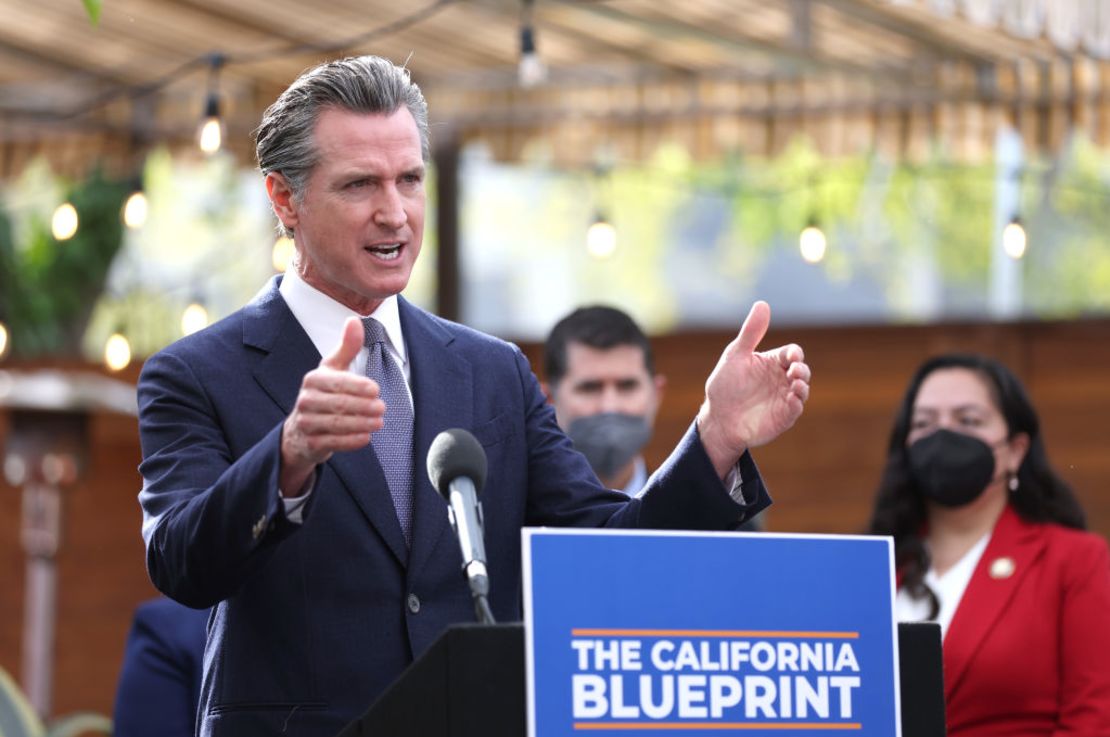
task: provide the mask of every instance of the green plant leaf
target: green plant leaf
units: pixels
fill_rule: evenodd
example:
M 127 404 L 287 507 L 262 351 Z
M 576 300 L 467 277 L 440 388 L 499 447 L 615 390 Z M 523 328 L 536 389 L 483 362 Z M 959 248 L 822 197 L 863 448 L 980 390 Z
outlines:
M 78 712 L 52 721 L 46 733 L 46 737 L 74 737 L 90 732 L 99 733 L 111 736 L 113 724 L 111 720 L 102 715 L 89 712 Z
M 0 667 L 0 733 L 6 737 L 40 737 L 43 733 L 43 728 L 38 718 L 17 685 L 4 670 Z
M 99 22 L 102 10 L 103 0 L 82 0 L 85 9 L 92 25 L 97 26 Z
M 112 260 L 122 244 L 124 234 L 119 213 L 128 190 L 121 182 L 107 180 L 98 169 L 86 180 L 68 189 L 64 195 L 79 211 L 80 227 L 69 241 L 58 242 L 52 236 L 46 219 L 32 212 L 21 229 L 21 242 L 17 244 L 9 215 L 0 211 L 0 316 L 9 326 L 12 355 L 23 357 L 39 355 L 79 355 L 82 339 L 96 301 L 102 292 Z

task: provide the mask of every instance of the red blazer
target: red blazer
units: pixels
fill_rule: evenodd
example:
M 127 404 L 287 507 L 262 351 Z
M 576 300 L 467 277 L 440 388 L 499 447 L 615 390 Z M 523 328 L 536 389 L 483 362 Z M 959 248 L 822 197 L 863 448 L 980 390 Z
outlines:
M 1008 506 L 997 524 L 956 611 L 943 644 L 948 737 L 1110 737 L 1110 550 L 1102 536 L 1050 524 L 1025 522 Z

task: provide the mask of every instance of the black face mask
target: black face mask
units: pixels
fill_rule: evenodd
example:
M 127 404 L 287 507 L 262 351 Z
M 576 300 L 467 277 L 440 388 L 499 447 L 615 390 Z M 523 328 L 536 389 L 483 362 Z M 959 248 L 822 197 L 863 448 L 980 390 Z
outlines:
M 993 450 L 988 444 L 973 436 L 941 429 L 911 444 L 908 449 L 908 459 L 911 476 L 917 487 L 927 498 L 944 507 L 958 507 L 968 504 L 980 496 L 994 476 L 995 462 Z

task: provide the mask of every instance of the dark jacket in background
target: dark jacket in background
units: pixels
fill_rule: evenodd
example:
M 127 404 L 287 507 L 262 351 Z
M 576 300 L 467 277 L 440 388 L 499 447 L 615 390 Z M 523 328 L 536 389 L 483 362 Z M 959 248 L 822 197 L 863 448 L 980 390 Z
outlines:
M 117 691 L 114 715 L 114 737 L 190 737 L 194 734 L 203 665 L 203 659 L 209 610 L 191 609 L 164 597 L 141 603 L 136 611 L 128 638 Z

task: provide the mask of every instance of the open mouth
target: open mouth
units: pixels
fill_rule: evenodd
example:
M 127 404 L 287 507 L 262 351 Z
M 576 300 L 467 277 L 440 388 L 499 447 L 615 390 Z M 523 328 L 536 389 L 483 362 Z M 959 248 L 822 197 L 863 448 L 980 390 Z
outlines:
M 390 244 L 384 244 L 366 247 L 366 250 L 378 259 L 384 261 L 393 261 L 399 259 L 403 246 L 401 243 L 394 243 Z

